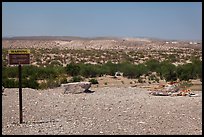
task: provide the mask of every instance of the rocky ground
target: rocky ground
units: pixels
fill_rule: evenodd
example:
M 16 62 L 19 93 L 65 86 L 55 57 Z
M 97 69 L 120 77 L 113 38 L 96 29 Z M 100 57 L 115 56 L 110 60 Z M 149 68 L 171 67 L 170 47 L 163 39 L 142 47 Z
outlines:
M 148 94 L 146 89 L 135 87 L 91 87 L 90 90 L 94 92 L 77 94 L 63 94 L 63 90 L 60 86 L 59 88 L 44 90 L 36 90 L 27 88 L 23 89 L 23 124 L 19 124 L 19 107 L 18 88 L 6 89 L 2 96 L 2 135 L 28 135 L 32 134 L 37 135 L 71 135 L 80 134 L 87 135 L 107 134 L 120 135 L 125 134 L 144 135 L 148 134 L 163 135 L 190 135 L 195 134 L 202 135 L 202 91 L 193 91 L 199 94 L 199 97 L 178 96 L 174 97 L 166 96 L 155 96 Z

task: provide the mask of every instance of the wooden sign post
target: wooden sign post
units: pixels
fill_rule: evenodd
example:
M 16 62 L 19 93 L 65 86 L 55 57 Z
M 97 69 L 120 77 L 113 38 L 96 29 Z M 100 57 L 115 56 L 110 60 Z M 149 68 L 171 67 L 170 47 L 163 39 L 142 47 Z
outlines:
M 22 103 L 22 80 L 21 75 L 22 77 L 21 71 L 22 73 L 21 64 L 30 64 L 30 50 L 26 49 L 12 49 L 14 50 L 10 50 L 8 51 L 9 59 L 9 64 L 12 65 L 18 65 L 19 77 L 19 110 L 20 124 L 23 123 L 23 118 Z

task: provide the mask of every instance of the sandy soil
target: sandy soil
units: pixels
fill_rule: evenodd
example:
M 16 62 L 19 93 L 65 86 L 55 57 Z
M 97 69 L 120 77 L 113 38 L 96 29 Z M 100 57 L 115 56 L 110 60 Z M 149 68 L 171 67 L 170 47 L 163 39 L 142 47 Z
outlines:
M 199 97 L 195 97 L 179 96 L 175 97 L 165 96 L 155 96 L 148 94 L 147 90 L 136 87 L 91 87 L 90 89 L 93 93 L 69 94 L 63 94 L 63 89 L 60 87 L 55 89 L 43 90 L 36 90 L 27 88 L 23 89 L 23 124 L 19 124 L 19 115 L 18 88 L 8 89 L 6 88 L 4 93 L 2 96 L 2 135 L 28 135 L 32 134 L 37 135 L 71 135 L 79 134 L 88 135 L 107 134 L 120 135 L 124 134 L 144 135 L 148 134 L 165 135 L 173 135 L 177 134 L 182 135 L 202 134 L 202 91 L 194 91 L 199 94 Z

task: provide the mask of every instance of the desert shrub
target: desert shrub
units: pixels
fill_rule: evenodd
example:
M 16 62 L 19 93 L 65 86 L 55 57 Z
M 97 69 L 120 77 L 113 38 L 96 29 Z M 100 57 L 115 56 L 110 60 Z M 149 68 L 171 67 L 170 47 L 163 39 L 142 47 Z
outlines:
M 72 75 L 70 76 L 75 76 L 79 75 L 80 71 L 80 66 L 72 62 L 69 64 L 67 64 L 66 69 L 67 74 Z
M 99 84 L 97 80 L 95 79 L 91 79 L 88 81 L 92 83 L 90 84 Z
M 91 71 L 90 74 L 90 76 L 91 78 L 99 76 L 101 76 L 103 73 L 101 69 L 101 66 L 97 65 L 92 65 L 89 67 Z
M 162 77 L 167 81 L 173 81 L 177 80 L 176 66 L 167 61 L 163 61 L 162 63 L 161 61 L 161 64 L 159 68 L 159 72 L 161 76 Z
M 67 79 L 68 78 L 64 77 L 60 79 L 60 84 L 64 84 L 67 83 Z
M 38 68 L 37 74 L 38 78 L 39 79 L 43 79 L 41 80 L 46 79 L 53 79 L 57 77 L 61 74 L 63 74 L 63 67 L 57 66 L 55 67 L 42 67 Z
M 124 62 L 120 64 L 120 71 L 124 73 L 123 75 L 129 78 L 138 78 L 142 75 L 147 73 L 147 69 L 145 65 L 144 64 L 140 64 L 136 65 L 126 62 Z
M 2 86 L 4 86 L 6 88 L 18 88 L 19 86 L 19 82 L 14 79 L 10 79 L 6 78 L 7 79 L 2 79 Z
M 81 67 L 80 74 L 80 75 L 87 78 L 92 77 L 90 78 L 94 77 L 101 76 L 104 74 L 104 70 L 103 70 L 101 65 L 97 65 L 87 64 L 80 64 L 80 69 Z
M 179 79 L 182 80 L 188 80 L 190 77 L 191 79 L 191 77 L 188 72 L 190 68 L 190 65 L 186 64 L 184 65 L 179 65 L 177 68 L 177 74 Z
M 23 66 L 22 69 L 22 78 L 34 77 L 38 77 L 37 73 L 39 69 L 38 67 L 34 66 Z
M 39 89 L 47 89 L 48 87 L 47 82 L 43 82 L 39 84 Z
M 50 77 L 54 72 L 47 68 L 40 67 L 37 72 L 38 79 L 42 79 L 41 80 L 45 79 L 49 79 Z
M 194 73 L 191 75 L 195 76 L 192 78 L 198 79 L 196 78 L 200 78 L 201 82 L 202 80 L 202 61 L 198 58 L 194 59 L 192 59 L 192 64 L 194 69 Z
M 54 69 L 56 77 L 57 76 L 58 76 L 66 74 L 66 69 L 62 66 L 54 66 L 56 67 L 51 67 Z
M 128 62 L 122 62 L 124 63 L 120 64 L 120 71 L 124 73 L 122 74 L 126 77 L 131 78 L 135 78 L 137 74 L 136 71 L 136 66 L 132 64 L 131 64 Z
M 149 59 L 151 60 L 146 61 L 145 66 L 146 64 L 146 68 L 148 69 L 148 71 L 154 72 L 158 72 L 160 66 L 160 62 L 159 61 L 154 59 Z
M 25 87 L 29 88 L 38 89 L 39 88 L 39 84 L 35 78 L 33 77 L 32 77 L 28 79 L 27 78 L 23 78 L 22 81 L 22 87 L 25 88 Z
M 143 64 L 140 64 L 136 65 L 136 78 L 140 77 L 141 75 L 149 73 L 148 72 L 148 71 L 147 67 Z
M 29 88 L 38 89 L 39 88 L 39 84 L 35 78 L 33 77 L 31 77 L 27 82 L 27 87 Z
M 52 48 L 51 53 L 55 54 L 59 54 L 60 50 L 59 48 Z
M 168 60 L 173 63 L 174 62 L 180 61 L 179 60 L 178 55 L 171 54 L 168 56 Z
M 2 69 L 2 73 L 3 77 L 12 78 L 17 78 L 18 76 L 18 67 L 17 66 L 5 67 L 3 65 Z
M 103 65 L 103 72 L 104 72 L 109 75 L 114 76 L 116 71 L 118 71 L 118 65 L 113 63 L 110 61 L 109 61 Z
M 49 88 L 53 88 L 61 86 L 60 85 L 60 84 L 57 80 L 53 79 L 48 79 L 47 84 L 48 89 Z
M 84 64 L 80 66 L 81 70 L 80 71 L 80 75 L 82 75 L 82 76 L 87 78 L 91 76 L 90 75 L 94 73 L 94 72 L 92 73 L 92 72 L 92 68 L 90 64 Z
M 202 80 L 202 61 L 199 59 L 195 57 L 192 57 L 191 59 L 192 63 L 189 63 L 177 66 L 177 77 L 181 80 L 189 81 L 187 80 L 191 79 L 195 79 L 200 78 L 198 79 Z

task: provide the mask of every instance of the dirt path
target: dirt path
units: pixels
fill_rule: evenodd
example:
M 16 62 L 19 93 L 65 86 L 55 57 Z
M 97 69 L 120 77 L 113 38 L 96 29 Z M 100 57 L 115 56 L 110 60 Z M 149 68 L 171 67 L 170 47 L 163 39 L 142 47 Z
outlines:
M 176 97 L 164 96 L 153 96 L 148 94 L 146 90 L 135 87 L 100 87 L 96 88 L 92 87 L 91 89 L 94 93 L 70 94 L 63 94 L 63 89 L 59 88 L 44 90 L 23 89 L 23 124 L 19 124 L 18 88 L 10 89 L 6 89 L 2 97 L 2 134 L 6 135 L 13 134 L 11 135 L 33 134 L 37 135 L 39 134 L 43 135 L 47 134 L 51 135 L 85 134 L 93 135 L 100 134 L 132 134 L 139 135 L 152 134 L 161 135 L 159 134 L 168 135 L 180 134 L 183 135 L 202 134 L 202 91 L 197 91 L 200 97 L 188 97 L 180 96 Z

